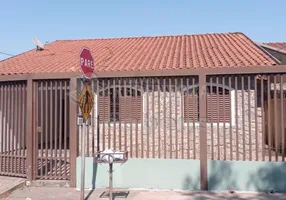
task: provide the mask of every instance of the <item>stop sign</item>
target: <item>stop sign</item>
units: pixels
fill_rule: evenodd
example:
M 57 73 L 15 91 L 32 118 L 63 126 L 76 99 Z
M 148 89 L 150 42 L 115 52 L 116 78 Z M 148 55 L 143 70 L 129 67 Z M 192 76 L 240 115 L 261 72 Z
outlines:
M 80 66 L 82 71 L 85 78 L 90 79 L 92 78 L 92 75 L 94 71 L 94 62 L 93 58 L 89 49 L 85 47 L 83 47 L 80 52 Z

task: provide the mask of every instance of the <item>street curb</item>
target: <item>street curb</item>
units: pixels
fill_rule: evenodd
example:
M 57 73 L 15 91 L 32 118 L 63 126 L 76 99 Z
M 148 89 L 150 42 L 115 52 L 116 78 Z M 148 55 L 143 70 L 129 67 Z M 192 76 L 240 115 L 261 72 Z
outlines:
M 33 181 L 30 186 L 37 187 L 49 187 L 66 188 L 70 188 L 70 183 L 69 181 L 55 180 L 35 180 L 37 181 Z
M 0 194 L 0 199 L 2 199 L 6 198 L 14 191 L 19 189 L 24 188 L 25 184 L 25 180 L 22 181 L 24 182 L 21 182 L 13 187 Z

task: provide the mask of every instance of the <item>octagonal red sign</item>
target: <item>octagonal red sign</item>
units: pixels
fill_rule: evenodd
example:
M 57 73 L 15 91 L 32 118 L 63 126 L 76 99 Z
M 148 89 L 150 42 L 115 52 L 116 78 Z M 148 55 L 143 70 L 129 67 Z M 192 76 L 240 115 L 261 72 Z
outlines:
M 89 49 L 85 47 L 83 47 L 80 52 L 80 66 L 82 71 L 85 78 L 90 79 L 91 79 L 94 71 L 94 61 L 91 53 Z

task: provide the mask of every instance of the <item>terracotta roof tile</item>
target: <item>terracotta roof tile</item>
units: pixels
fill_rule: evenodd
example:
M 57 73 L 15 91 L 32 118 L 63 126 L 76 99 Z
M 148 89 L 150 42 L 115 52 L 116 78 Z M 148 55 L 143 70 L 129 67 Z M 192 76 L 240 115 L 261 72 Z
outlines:
M 91 49 L 94 58 L 97 71 L 126 71 L 149 70 L 160 69 L 164 70 L 171 69 L 212 68 L 248 67 L 255 66 L 270 66 L 278 64 L 270 56 L 265 53 L 254 43 L 242 33 L 219 33 L 217 34 L 183 35 L 175 36 L 140 37 L 126 38 L 97 39 L 75 40 L 58 40 L 46 45 L 43 51 L 32 50 L 0 62 L 0 74 L 36 73 L 53 72 L 74 72 L 79 71 L 79 53 L 81 48 L 85 46 Z
M 286 51 L 286 42 L 272 42 L 268 43 L 262 43 L 271 47 L 277 48 L 275 49 Z

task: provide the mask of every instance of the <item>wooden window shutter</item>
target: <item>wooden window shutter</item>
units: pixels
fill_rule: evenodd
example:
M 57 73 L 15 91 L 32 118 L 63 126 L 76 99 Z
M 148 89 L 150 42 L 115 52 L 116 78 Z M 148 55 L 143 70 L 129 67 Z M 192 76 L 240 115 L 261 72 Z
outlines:
M 221 94 L 212 93 L 212 97 L 211 99 L 211 94 L 208 93 L 207 96 L 207 121 L 210 122 L 212 118 L 212 122 L 230 122 L 231 114 L 231 101 L 230 94 L 224 94 L 224 96 Z M 218 111 L 219 109 L 219 113 Z
M 184 95 L 184 121 L 187 122 L 198 122 L 198 95 L 196 94 L 186 94 L 188 95 Z
M 133 109 L 132 114 L 132 116 L 134 120 L 137 120 L 134 122 L 138 121 L 136 122 L 141 122 L 142 116 L 142 96 L 138 96 L 136 97 L 132 97 L 132 111 Z
M 140 122 L 142 117 L 142 97 L 140 96 L 135 97 L 133 96 L 123 96 L 119 97 L 119 117 L 120 121 L 128 123 L 133 123 Z
M 99 121 L 102 122 L 106 122 L 110 120 L 110 97 L 108 96 L 99 96 L 98 100 L 99 102 Z

